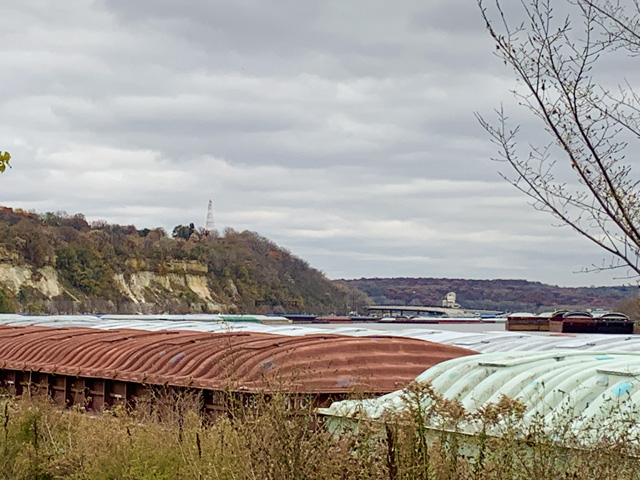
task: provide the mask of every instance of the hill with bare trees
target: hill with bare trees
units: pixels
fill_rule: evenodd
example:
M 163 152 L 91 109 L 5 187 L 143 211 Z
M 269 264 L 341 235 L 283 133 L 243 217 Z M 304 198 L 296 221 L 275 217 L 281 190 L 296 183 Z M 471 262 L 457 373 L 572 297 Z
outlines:
M 602 287 L 561 287 L 523 280 L 479 280 L 432 278 L 363 278 L 354 280 L 343 280 L 344 285 L 360 290 L 368 295 L 377 305 L 418 305 L 433 306 L 440 305 L 445 294 L 452 291 L 457 294 L 457 301 L 463 308 L 508 311 L 522 311 L 539 312 L 563 308 L 580 309 L 620 309 L 629 302 L 634 303 L 638 295 L 638 287 L 628 286 Z

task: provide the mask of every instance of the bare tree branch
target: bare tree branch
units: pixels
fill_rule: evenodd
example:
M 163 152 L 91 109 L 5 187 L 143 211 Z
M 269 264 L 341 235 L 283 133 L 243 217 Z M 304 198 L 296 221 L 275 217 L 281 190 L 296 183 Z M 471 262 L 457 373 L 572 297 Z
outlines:
M 636 276 L 640 276 L 640 180 L 632 176 L 631 166 L 625 156 L 628 138 L 640 139 L 640 98 L 627 83 L 614 95 L 606 85 L 598 83 L 594 76 L 594 68 L 604 56 L 622 48 L 631 56 L 640 53 L 640 4 L 635 0 L 625 7 L 619 1 L 601 0 L 565 0 L 571 14 L 559 21 L 555 19 L 551 0 L 520 0 L 522 22 L 509 22 L 499 0 L 489 9 L 483 0 L 477 0 L 487 29 L 494 40 L 498 57 L 515 72 L 520 86 L 513 92 L 523 106 L 539 119 L 553 141 L 545 146 L 530 146 L 527 158 L 518 157 L 516 137 L 520 130 L 519 126 L 509 129 L 508 120 L 502 109 L 498 111 L 497 127 L 491 124 L 477 113 L 476 117 L 498 147 L 499 159 L 509 164 L 513 175 L 503 177 L 532 199 L 535 208 L 546 211 L 606 251 L 619 261 L 602 268 L 628 268 Z M 574 173 L 574 181 L 560 181 L 568 169 Z

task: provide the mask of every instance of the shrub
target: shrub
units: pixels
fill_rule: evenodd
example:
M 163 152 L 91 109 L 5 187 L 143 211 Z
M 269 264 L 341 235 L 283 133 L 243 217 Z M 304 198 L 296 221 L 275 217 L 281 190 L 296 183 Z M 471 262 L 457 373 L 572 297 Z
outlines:
M 506 397 L 475 412 L 466 412 L 460 403 L 438 397 L 429 386 L 413 386 L 406 395 L 412 406 L 403 413 L 386 415 L 380 422 L 357 422 L 358 428 L 333 436 L 323 427 L 311 407 L 291 411 L 284 395 L 257 396 L 249 406 L 229 396 L 229 410 L 214 417 L 203 413 L 202 398 L 196 393 L 157 390 L 149 397 L 137 400 L 135 410 L 121 407 L 95 415 L 85 414 L 79 408 L 62 411 L 46 398 L 36 397 L 13 398 L 5 396 L 0 400 L 1 447 L 0 478 L 17 479 L 330 479 L 444 479 L 533 480 L 554 478 L 589 479 L 609 478 L 636 479 L 638 470 L 638 439 L 632 435 L 637 429 L 637 413 L 613 412 L 625 428 L 606 432 L 603 425 L 583 424 L 573 418 L 548 432 L 540 418 L 524 423 L 522 404 Z M 464 434 L 464 426 L 476 426 L 476 435 Z

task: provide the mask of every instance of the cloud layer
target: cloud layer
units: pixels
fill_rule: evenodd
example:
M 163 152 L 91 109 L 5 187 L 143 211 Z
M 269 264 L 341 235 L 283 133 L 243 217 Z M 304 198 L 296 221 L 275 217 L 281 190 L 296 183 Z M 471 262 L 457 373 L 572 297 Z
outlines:
M 134 2 L 122 0 L 45 2 L 25 0 L 0 6 L 4 26 L 1 33 L 0 149 L 11 151 L 13 168 L 1 177 L 0 204 L 39 211 L 83 212 L 88 219 L 171 229 L 177 224 L 204 223 L 208 198 L 213 200 L 217 228 L 251 229 L 277 242 L 334 278 L 417 276 L 484 278 L 522 278 L 563 285 L 619 283 L 608 274 L 575 275 L 578 269 L 600 262 L 603 254 L 570 231 L 552 226 L 552 218 L 531 209 L 521 195 L 498 177 L 500 165 L 490 160 L 494 149 L 473 116 L 474 110 L 489 114 L 501 103 L 513 104 L 508 91 L 516 84 L 497 59 L 473 1 L 337 1 L 309 2 L 199 0 Z

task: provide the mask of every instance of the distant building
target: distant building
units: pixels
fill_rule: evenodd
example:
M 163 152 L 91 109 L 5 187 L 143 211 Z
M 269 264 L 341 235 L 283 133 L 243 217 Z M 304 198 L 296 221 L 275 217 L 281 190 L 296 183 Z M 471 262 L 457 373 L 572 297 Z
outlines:
M 460 304 L 456 303 L 456 296 L 455 292 L 451 292 L 447 293 L 442 301 L 442 307 L 447 308 L 460 308 Z

